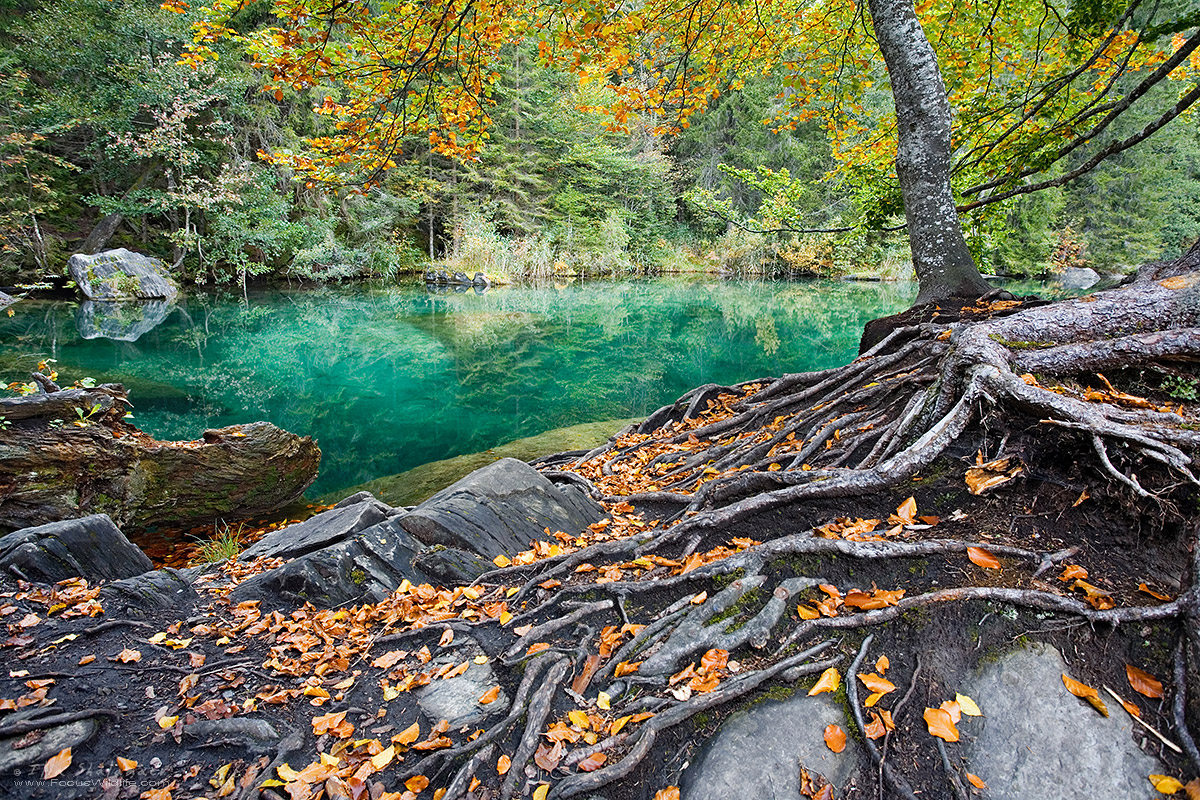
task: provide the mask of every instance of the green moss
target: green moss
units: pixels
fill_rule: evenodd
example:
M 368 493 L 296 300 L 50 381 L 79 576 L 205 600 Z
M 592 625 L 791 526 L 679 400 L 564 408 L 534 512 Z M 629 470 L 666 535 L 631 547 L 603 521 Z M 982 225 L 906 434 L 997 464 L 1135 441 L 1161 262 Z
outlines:
M 718 589 L 725 589 L 735 581 L 745 577 L 745 572 L 744 568 L 738 568 L 727 574 L 717 575 L 712 579 L 714 586 Z
M 1056 346 L 1056 343 L 1045 341 L 1034 341 L 1008 340 L 995 334 L 990 334 L 989 338 L 1007 348 L 1013 350 L 1024 350 L 1047 349 Z
M 725 633 L 730 633 L 740 628 L 750 616 L 751 609 L 757 610 L 757 606 L 763 602 L 764 593 L 760 589 L 756 588 L 747 591 L 725 611 L 715 615 L 709 620 L 708 627 L 727 620 L 733 620 L 724 629 Z
M 350 578 L 353 583 L 360 586 L 365 582 L 366 574 L 363 570 L 356 568 L 351 570 L 350 574 Z

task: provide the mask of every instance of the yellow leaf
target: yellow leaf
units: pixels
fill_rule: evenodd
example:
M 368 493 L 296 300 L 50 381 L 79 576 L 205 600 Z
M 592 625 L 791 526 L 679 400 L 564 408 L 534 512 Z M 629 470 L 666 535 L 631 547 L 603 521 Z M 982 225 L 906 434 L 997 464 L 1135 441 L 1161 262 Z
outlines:
M 289 783 L 293 782 L 299 777 L 299 772 L 292 768 L 286 762 L 277 767 L 277 776 L 283 781 Z
M 473 659 L 474 663 L 478 665 L 482 665 L 488 663 L 488 656 L 484 655 L 480 655 Z
M 810 606 L 806 604 L 801 604 L 797 606 L 797 612 L 801 619 L 806 620 L 814 620 L 820 618 L 820 613 Z
M 157 722 L 161 729 L 166 730 L 173 728 L 180 717 L 176 716 L 164 716 L 159 718 Z
M 433 796 L 433 800 L 442 800 L 446 793 L 448 789 L 443 787 L 435 790 Z
M 1173 795 L 1185 787 L 1178 779 L 1170 776 L 1155 774 L 1150 774 L 1149 780 L 1157 791 L 1163 794 Z
M 590 722 L 587 714 L 579 710 L 573 710 L 568 713 L 568 717 L 572 723 L 583 730 L 587 730 L 590 726 Z
M 376 771 L 382 770 L 390 764 L 396 755 L 395 745 L 388 745 L 390 746 L 370 758 L 372 765 Z
M 70 766 L 72 761 L 72 752 L 70 746 L 63 749 L 45 762 L 43 770 L 43 779 L 47 780 L 58 776 Z
M 512 562 L 506 555 L 500 554 L 493 559 L 493 563 L 500 568 L 511 566 Z
M 627 715 L 614 720 L 609 729 L 609 735 L 615 736 L 631 719 L 631 716 Z
M 429 784 L 429 779 L 423 775 L 417 775 L 408 779 L 404 784 L 407 789 L 413 793 L 418 794 L 426 788 Z
M 609 710 L 611 707 L 611 697 L 605 692 L 602 691 L 598 693 L 597 702 L 597 707 L 603 710 Z
M 532 796 L 532 800 L 546 800 L 550 786 L 548 783 L 542 783 L 535 789 Z
M 962 714 L 975 717 L 983 716 L 981 711 L 973 699 L 965 695 L 956 693 L 955 700 L 958 704 L 961 710 Z
M 822 673 L 815 685 L 808 691 L 808 696 L 813 696 L 825 692 L 835 692 L 838 688 L 840 684 L 840 675 L 838 671 L 835 667 L 830 667 Z
M 124 772 L 128 772 L 137 768 L 138 764 L 136 760 L 126 758 L 117 756 L 116 760 L 119 771 Z
M 514 615 L 506 610 L 501 612 L 499 619 L 501 625 L 506 625 L 512 620 Z

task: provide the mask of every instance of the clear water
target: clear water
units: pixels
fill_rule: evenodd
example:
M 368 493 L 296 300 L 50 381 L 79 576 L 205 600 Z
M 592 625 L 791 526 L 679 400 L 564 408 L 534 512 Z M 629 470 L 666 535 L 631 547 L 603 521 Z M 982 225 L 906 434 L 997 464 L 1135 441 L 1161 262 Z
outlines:
M 40 358 L 55 358 L 62 378 L 124 383 L 130 392 L 137 424 L 160 439 L 194 439 L 206 429 L 263 419 L 318 440 L 323 453 L 320 476 L 309 494 L 315 496 L 456 455 L 481 451 L 508 441 L 583 422 L 644 416 L 700 383 L 725 383 L 840 365 L 854 358 L 864 323 L 907 307 L 916 293 L 913 285 L 834 282 L 772 283 L 661 279 L 535 287 L 501 287 L 480 295 L 473 292 L 431 295 L 420 285 L 258 292 L 248 298 L 191 294 L 160 325 L 133 342 L 81 338 L 75 303 L 22 301 L 10 317 L 0 315 L 0 381 L 24 380 Z

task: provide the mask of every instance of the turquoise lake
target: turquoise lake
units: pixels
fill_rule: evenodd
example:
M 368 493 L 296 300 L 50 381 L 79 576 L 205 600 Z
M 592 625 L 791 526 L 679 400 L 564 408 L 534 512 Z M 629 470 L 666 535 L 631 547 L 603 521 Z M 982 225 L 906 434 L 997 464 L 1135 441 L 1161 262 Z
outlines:
M 85 377 L 127 385 L 138 426 L 161 439 L 195 439 L 206 429 L 263 419 L 318 441 L 323 453 L 320 476 L 309 494 L 315 496 L 453 456 L 485 450 L 508 441 L 583 422 L 644 416 L 700 383 L 727 383 L 839 365 L 854 359 L 862 326 L 870 319 L 903 310 L 915 295 L 915 285 L 818 281 L 790 283 L 663 279 L 498 287 L 485 292 L 429 294 L 421 283 L 251 292 L 248 298 L 192 292 L 136 342 L 82 337 L 80 330 L 92 333 L 77 302 L 22 301 L 0 320 L 0 380 L 25 380 L 40 358 L 53 358 L 65 383 Z

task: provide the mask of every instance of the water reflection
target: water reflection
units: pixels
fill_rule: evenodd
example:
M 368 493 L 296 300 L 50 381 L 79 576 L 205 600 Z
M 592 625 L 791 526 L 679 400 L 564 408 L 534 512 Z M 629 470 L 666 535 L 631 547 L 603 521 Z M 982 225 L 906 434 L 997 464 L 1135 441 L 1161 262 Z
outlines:
M 768 283 L 662 279 L 533 287 L 501 287 L 482 292 L 428 294 L 423 280 L 402 287 L 353 287 L 252 293 L 248 301 L 192 293 L 152 328 L 121 340 L 86 338 L 68 304 L 22 303 L 13 318 L 0 317 L 0 380 L 20 379 L 39 357 L 54 357 L 63 376 L 127 384 L 138 424 L 161 438 L 196 438 L 204 429 L 262 418 L 317 438 L 325 455 L 315 493 L 327 492 L 426 463 L 581 422 L 643 416 L 692 387 L 839 365 L 853 359 L 864 322 L 906 308 L 915 293 L 912 286 L 834 282 Z
M 143 335 L 163 323 L 174 308 L 174 302 L 165 300 L 121 301 L 97 301 L 87 300 L 80 303 L 75 315 L 76 328 L 83 339 L 104 338 L 119 341 L 135 342 Z

